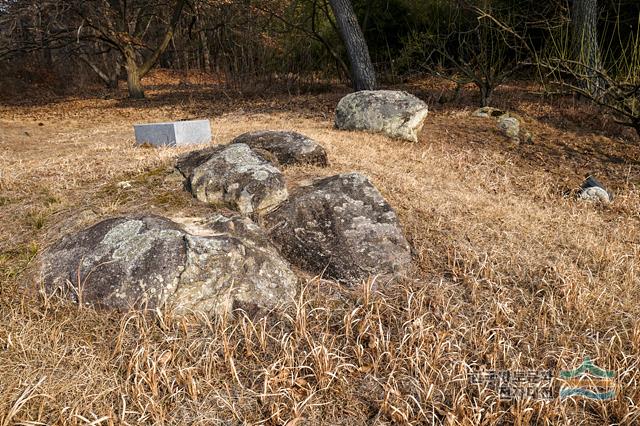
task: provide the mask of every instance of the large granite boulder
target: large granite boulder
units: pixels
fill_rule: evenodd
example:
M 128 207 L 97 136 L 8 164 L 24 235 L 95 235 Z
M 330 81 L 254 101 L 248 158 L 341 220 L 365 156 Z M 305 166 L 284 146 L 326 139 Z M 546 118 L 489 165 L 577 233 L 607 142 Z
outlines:
M 328 165 L 327 155 L 325 149 L 315 141 L 297 132 L 283 131 L 258 131 L 245 133 L 235 138 L 231 143 L 243 143 L 255 150 L 263 150 L 272 154 L 280 165 L 312 164 L 324 167 Z
M 42 259 L 42 270 L 45 287 L 50 293 L 60 288 L 77 302 L 103 305 L 124 310 L 131 305 L 146 304 L 150 309 L 163 305 L 169 294 L 174 292 L 186 260 L 184 234 L 178 225 L 164 218 L 153 216 L 134 218 L 123 217 L 106 220 L 78 233 L 65 237 L 46 251 Z
M 411 261 L 409 245 L 400 228 L 396 214 L 367 177 L 357 173 L 348 173 L 325 178 L 298 190 L 283 204 L 264 218 L 272 239 L 290 262 L 310 272 L 351 285 L 356 284 L 374 275 L 391 276 L 404 271 Z
M 194 169 L 205 163 L 217 154 L 229 147 L 229 145 L 217 145 L 198 150 L 188 152 L 178 157 L 175 167 L 186 179 L 186 189 L 190 191 L 190 182 Z M 278 160 L 274 155 L 267 151 L 259 148 L 251 148 L 252 152 L 259 157 L 275 166 L 279 164 Z
M 78 233 L 67 236 L 47 250 L 42 258 L 42 277 L 47 293 L 59 292 L 79 303 L 120 310 L 166 307 L 179 314 L 197 312 L 209 315 L 229 312 L 235 305 L 250 304 L 269 309 L 289 300 L 295 295 L 297 278 L 261 230 L 247 218 L 218 216 L 207 221 L 183 226 L 173 221 L 155 216 L 123 217 L 106 220 Z
M 188 164 L 184 161 L 181 167 L 188 176 L 190 190 L 195 197 L 207 203 L 225 205 L 244 214 L 261 214 L 271 210 L 287 198 L 287 191 L 284 177 L 278 168 L 253 151 L 250 147 L 244 144 L 234 144 L 215 151 L 210 155 L 201 155 L 206 161 L 194 167 L 190 168 L 195 162 Z
M 384 133 L 389 136 L 407 140 L 417 142 L 419 133 L 422 128 L 428 112 L 427 104 L 411 94 L 401 91 L 379 90 L 381 91 L 361 91 L 349 94 L 340 100 L 337 107 L 335 119 L 335 125 L 338 129 L 349 130 L 361 130 Z

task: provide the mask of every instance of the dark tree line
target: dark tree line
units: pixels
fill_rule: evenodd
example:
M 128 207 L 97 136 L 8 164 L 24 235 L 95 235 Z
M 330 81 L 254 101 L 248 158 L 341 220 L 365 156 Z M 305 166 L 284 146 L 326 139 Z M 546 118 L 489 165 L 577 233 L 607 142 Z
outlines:
M 381 81 L 429 73 L 456 81 L 461 86 L 471 82 L 479 89 L 481 104 L 490 103 L 494 89 L 518 72 L 556 85 L 565 91 L 576 92 L 614 111 L 623 123 L 639 128 L 640 42 L 640 2 L 632 0 L 183 0 L 0 0 L 0 72 L 51 72 L 66 82 L 92 74 L 111 88 L 126 79 L 131 97 L 144 97 L 141 79 L 155 66 L 180 70 L 198 69 L 214 74 L 231 87 L 260 79 L 296 79 L 315 75 L 350 80 L 354 90 L 372 89 Z
M 172 4 L 167 2 L 104 0 L 44 0 L 40 1 L 4 1 L 2 8 L 3 45 L 0 53 L 4 58 L 20 57 L 34 51 L 44 55 L 44 64 L 51 64 L 53 52 L 64 51 L 67 59 L 72 58 L 85 64 L 110 86 L 116 85 L 121 69 L 125 70 L 130 96 L 136 98 L 145 97 L 140 81 L 156 63 L 171 41 L 187 0 L 177 0 Z
M 0 17 L 3 30 L 0 54 L 6 60 L 36 52 L 49 57 L 43 63 L 51 62 L 52 52 L 64 51 L 67 57 L 83 63 L 110 87 L 116 86 L 122 70 L 126 71 L 126 78 L 130 96 L 134 98 L 144 97 L 141 80 L 161 58 L 174 39 L 177 31 L 182 31 L 182 42 L 187 45 L 187 52 L 195 46 L 198 51 L 198 68 L 211 70 L 211 41 L 221 37 L 218 30 L 226 30 L 227 34 L 241 32 L 241 26 L 270 25 L 270 20 L 255 12 L 251 1 L 156 0 L 10 0 L 0 2 Z M 339 33 L 345 44 L 354 86 L 357 90 L 374 88 L 375 76 L 364 38 L 349 0 L 332 0 L 330 4 Z M 189 54 L 185 53 L 181 59 L 175 54 L 171 66 L 189 66 Z M 276 1 L 261 7 L 271 13 L 282 8 L 285 3 Z M 253 34 L 256 38 L 268 36 L 270 31 L 261 29 Z M 291 15 L 282 19 L 294 21 L 299 16 Z M 333 52 L 335 48 L 325 41 L 325 48 Z M 224 21 L 229 13 L 234 22 Z M 238 13 L 239 8 L 246 11 Z

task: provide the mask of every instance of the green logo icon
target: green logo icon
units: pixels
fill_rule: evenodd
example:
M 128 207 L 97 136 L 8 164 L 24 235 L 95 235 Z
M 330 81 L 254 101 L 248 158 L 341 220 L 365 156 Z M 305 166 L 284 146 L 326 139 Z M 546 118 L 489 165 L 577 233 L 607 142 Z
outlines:
M 615 377 L 615 372 L 603 369 L 593 364 L 589 357 L 586 357 L 580 366 L 573 370 L 560 371 L 560 378 L 566 380 L 567 384 L 563 386 L 560 391 L 560 398 L 562 399 L 577 396 L 597 400 L 609 400 L 615 398 L 614 383 L 612 379 Z

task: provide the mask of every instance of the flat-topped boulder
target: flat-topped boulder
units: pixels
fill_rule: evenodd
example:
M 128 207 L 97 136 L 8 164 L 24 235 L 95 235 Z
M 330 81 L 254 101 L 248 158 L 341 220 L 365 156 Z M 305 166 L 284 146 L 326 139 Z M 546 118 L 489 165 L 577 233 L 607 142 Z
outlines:
M 210 143 L 212 139 L 210 123 L 209 120 L 187 120 L 181 121 L 159 123 L 139 124 L 134 125 L 134 130 L 137 144 L 149 144 L 155 146 L 179 146 L 205 144 Z
M 328 165 L 328 161 L 326 152 L 324 148 L 314 140 L 296 132 L 288 131 L 258 131 L 241 134 L 230 143 L 242 143 L 247 145 L 254 149 L 258 149 L 266 151 L 272 154 L 280 165 L 289 165 L 310 164 L 324 167 Z
M 372 276 L 391 276 L 404 272 L 411 262 L 410 247 L 403 234 L 394 211 L 366 176 L 356 173 L 348 173 L 321 179 L 308 186 L 300 188 L 276 210 L 264 217 L 265 224 L 273 241 L 280 248 L 282 255 L 292 263 L 314 274 L 322 274 L 327 278 L 350 285 L 354 285 Z
M 235 144 L 226 146 L 221 149 L 215 149 L 190 163 L 184 160 L 181 167 L 188 176 L 190 190 L 195 197 L 204 202 L 219 205 L 225 205 L 244 214 L 262 214 L 273 209 L 286 199 L 288 195 L 284 178 L 280 170 L 245 144 Z M 192 167 L 200 160 L 207 160 L 196 166 Z
M 245 218 L 219 216 L 184 227 L 179 223 L 157 216 L 131 216 L 105 220 L 83 231 L 65 237 L 46 251 L 41 259 L 42 277 L 47 292 L 62 294 L 78 303 L 116 310 L 169 308 L 180 314 L 195 312 L 211 315 L 228 312 L 238 304 L 250 304 L 269 309 L 289 300 L 295 295 L 297 278 L 258 226 Z
M 415 142 L 418 140 L 418 134 L 422 128 L 428 112 L 427 104 L 418 98 L 404 91 L 378 90 L 380 91 L 361 91 L 349 94 L 340 100 L 336 109 L 335 124 L 336 128 L 344 130 L 359 130 L 383 133 L 389 136 Z

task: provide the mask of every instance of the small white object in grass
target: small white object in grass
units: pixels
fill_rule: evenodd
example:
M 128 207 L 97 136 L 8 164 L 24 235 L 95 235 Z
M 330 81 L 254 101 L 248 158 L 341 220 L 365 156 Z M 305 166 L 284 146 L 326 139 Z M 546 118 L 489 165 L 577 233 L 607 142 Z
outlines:
M 590 187 L 582 190 L 579 195 L 581 199 L 591 201 L 598 201 L 606 204 L 610 203 L 610 197 L 607 191 L 602 188 L 598 187 Z
M 611 202 L 612 198 L 608 191 L 604 187 L 601 182 L 594 177 L 589 174 L 581 186 L 581 190 L 579 194 L 579 198 L 585 200 L 600 202 L 607 204 Z
M 128 189 L 132 187 L 130 181 L 122 181 L 117 183 L 117 187 L 121 189 Z
M 212 139 L 211 128 L 209 120 L 190 120 L 188 121 L 180 121 L 161 123 L 139 124 L 134 125 L 134 130 L 137 144 L 149 144 L 155 146 L 178 146 L 204 144 L 210 143 Z

